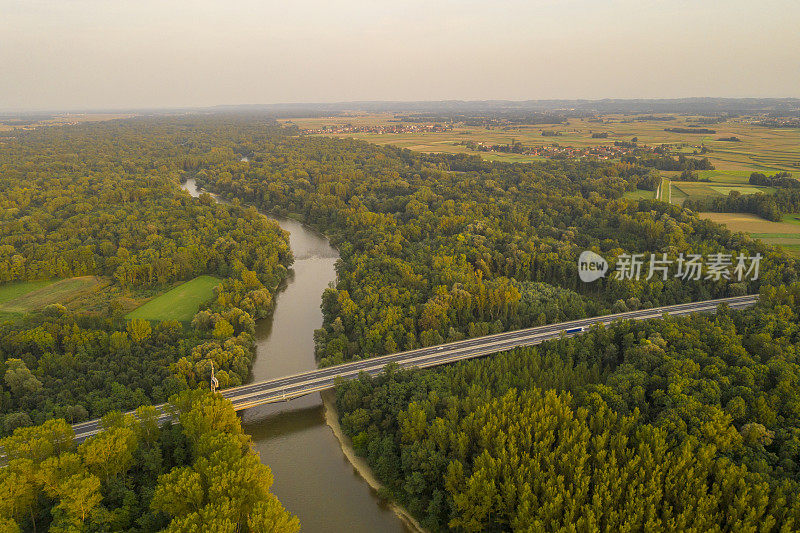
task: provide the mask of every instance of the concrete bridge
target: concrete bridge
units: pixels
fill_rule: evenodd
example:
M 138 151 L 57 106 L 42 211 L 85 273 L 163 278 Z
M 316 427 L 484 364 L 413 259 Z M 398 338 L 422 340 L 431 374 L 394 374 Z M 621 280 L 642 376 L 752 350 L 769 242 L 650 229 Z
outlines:
M 362 372 L 372 375 L 380 374 L 388 364 L 394 364 L 401 368 L 426 368 L 484 356 L 520 347 L 535 345 L 551 339 L 581 334 L 588 328 L 601 324 L 606 325 L 618 320 L 642 320 L 662 317 L 666 314 L 674 316 L 685 315 L 697 312 L 714 312 L 719 305 L 725 304 L 734 309 L 741 309 L 752 305 L 757 301 L 758 295 L 748 295 L 640 310 L 588 318 L 474 338 L 352 362 L 223 390 L 219 393 L 231 401 L 237 411 L 264 404 L 287 401 L 313 393 L 333 388 L 337 379 L 354 379 Z M 80 442 L 102 430 L 99 419 L 73 425 L 76 441 Z M 158 405 L 163 413 L 158 420 L 165 422 L 171 417 L 163 411 L 163 405 Z

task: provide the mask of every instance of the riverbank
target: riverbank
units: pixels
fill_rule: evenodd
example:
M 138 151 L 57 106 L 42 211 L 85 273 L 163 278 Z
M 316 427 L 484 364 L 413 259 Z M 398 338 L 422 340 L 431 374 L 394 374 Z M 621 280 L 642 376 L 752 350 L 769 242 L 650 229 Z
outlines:
M 342 447 L 342 441 L 334 430 L 339 422 L 324 405 L 319 394 L 313 394 L 285 403 L 262 405 L 242 412 L 243 428 L 253 439 L 254 448 L 263 462 L 271 468 L 274 478 L 272 491 L 289 511 L 299 517 L 304 532 L 346 531 L 353 533 L 406 533 L 414 527 L 390 504 L 381 500 L 371 484 L 376 480 L 365 464 L 357 465 L 351 461 L 359 458 L 353 453 L 348 455 Z M 288 232 L 294 262 L 284 283 L 276 293 L 273 311 L 270 316 L 257 321 L 255 335 L 255 357 L 251 371 L 251 380 L 259 381 L 316 369 L 314 331 L 322 325 L 321 295 L 330 283 L 336 283 L 335 265 L 340 255 L 323 234 L 294 217 L 284 217 L 261 212 Z M 181 186 L 193 196 L 201 194 L 194 179 L 189 178 Z M 212 194 L 217 202 L 227 201 Z
M 342 452 L 358 474 L 376 493 L 384 487 L 375 476 L 365 459 L 357 455 L 348 436 L 344 434 L 339 422 L 339 415 L 336 405 L 336 399 L 334 390 L 327 390 L 321 393 L 326 424 L 331 428 L 341 447 Z M 410 530 L 420 533 L 426 533 L 426 531 L 406 509 L 393 502 L 387 502 L 391 508 Z

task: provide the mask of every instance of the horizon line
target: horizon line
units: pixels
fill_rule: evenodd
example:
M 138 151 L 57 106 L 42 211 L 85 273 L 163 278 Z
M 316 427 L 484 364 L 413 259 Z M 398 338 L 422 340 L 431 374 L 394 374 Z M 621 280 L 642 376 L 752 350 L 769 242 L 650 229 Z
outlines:
M 16 115 L 33 114 L 64 114 L 145 113 L 184 112 L 210 111 L 237 108 L 271 108 L 308 106 L 313 107 L 359 105 L 398 105 L 421 104 L 515 104 L 538 103 L 545 104 L 566 103 L 577 103 L 584 104 L 612 102 L 635 102 L 639 103 L 658 102 L 726 101 L 731 102 L 759 101 L 790 102 L 800 104 L 800 96 L 693 96 L 689 97 L 627 97 L 579 98 L 536 98 L 519 100 L 490 98 L 480 99 L 441 99 L 421 100 L 417 99 L 403 100 L 392 99 L 319 101 L 290 101 L 263 103 L 241 103 L 237 104 L 225 103 L 205 105 L 177 105 L 129 106 L 54 108 L 12 108 L 0 109 L 0 114 Z

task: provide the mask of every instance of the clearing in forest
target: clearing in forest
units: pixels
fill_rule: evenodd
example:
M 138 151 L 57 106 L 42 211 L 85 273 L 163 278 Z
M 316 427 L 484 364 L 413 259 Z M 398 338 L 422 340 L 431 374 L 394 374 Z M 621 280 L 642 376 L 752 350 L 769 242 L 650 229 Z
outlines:
M 759 239 L 767 243 L 779 246 L 793 255 L 800 255 L 800 214 L 786 214 L 781 222 L 772 222 L 752 214 L 742 213 L 707 213 L 700 213 L 700 217 L 725 225 L 732 231 L 738 231 L 748 233 L 751 237 Z
M 141 319 L 159 321 L 174 320 L 184 322 L 190 321 L 197 312 L 201 304 L 210 300 L 214 295 L 214 288 L 220 284 L 220 279 L 209 275 L 203 275 L 182 284 L 154 298 L 125 316 L 129 319 Z
M 0 313 L 20 314 L 42 309 L 48 305 L 56 303 L 64 304 L 83 293 L 92 289 L 100 283 L 100 279 L 93 276 L 84 276 L 53 281 L 22 282 L 7 284 L 0 287 Z

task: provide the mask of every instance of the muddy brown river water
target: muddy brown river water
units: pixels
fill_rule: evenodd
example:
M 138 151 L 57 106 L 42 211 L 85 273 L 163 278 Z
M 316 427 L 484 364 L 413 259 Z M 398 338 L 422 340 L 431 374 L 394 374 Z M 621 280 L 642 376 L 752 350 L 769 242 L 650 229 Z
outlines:
M 348 460 L 332 428 L 326 423 L 325 406 L 319 394 L 313 394 L 287 403 L 262 406 L 245 411 L 242 418 L 245 431 L 251 435 L 262 461 L 271 467 L 275 479 L 272 490 L 288 510 L 299 517 L 304 532 L 403 532 L 409 529 L 393 510 L 381 500 Z M 339 255 L 325 237 L 296 221 L 268 216 L 290 234 L 290 243 L 295 259 L 287 286 L 278 294 L 273 315 L 258 322 L 256 330 L 257 350 L 251 380 L 257 381 L 296 373 L 316 368 L 313 333 L 322 324 L 321 295 L 325 288 L 336 280 L 334 265 Z M 182 185 L 193 196 L 200 194 L 191 178 Z

